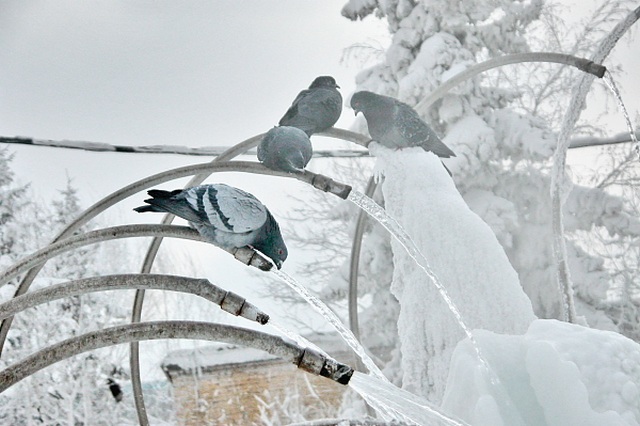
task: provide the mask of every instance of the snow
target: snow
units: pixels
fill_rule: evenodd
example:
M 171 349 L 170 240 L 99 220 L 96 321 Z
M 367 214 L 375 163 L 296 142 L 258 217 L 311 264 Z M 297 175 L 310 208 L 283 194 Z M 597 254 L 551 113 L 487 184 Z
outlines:
M 392 151 L 373 143 L 370 148 L 378 160 L 376 168 L 385 178 L 382 186 L 387 212 L 403 226 L 426 258 L 435 274 L 442 282 L 468 327 L 513 334 L 524 333 L 535 318 L 531 304 L 521 287 L 517 275 L 491 229 L 468 207 L 437 157 L 418 148 Z M 394 260 L 394 273 L 391 291 L 399 301 L 401 308 L 398 325 L 401 342 L 403 377 L 403 388 L 438 402 L 442 398 L 450 358 L 454 347 L 465 335 L 437 290 L 398 244 L 394 241 L 392 245 Z
M 476 330 L 474 334 L 491 366 L 496 372 L 511 398 L 513 408 L 519 412 L 527 425 L 563 426 L 568 425 L 640 425 L 640 406 L 638 398 L 638 389 L 640 385 L 640 345 L 617 333 L 592 329 L 554 320 L 535 320 L 524 335 L 503 335 L 483 330 Z M 467 340 L 457 346 L 453 354 L 450 374 L 442 407 L 445 411 L 474 425 L 483 424 L 501 424 L 496 422 L 488 423 L 483 418 L 486 412 L 487 401 L 496 401 L 483 368 L 475 357 L 475 352 Z

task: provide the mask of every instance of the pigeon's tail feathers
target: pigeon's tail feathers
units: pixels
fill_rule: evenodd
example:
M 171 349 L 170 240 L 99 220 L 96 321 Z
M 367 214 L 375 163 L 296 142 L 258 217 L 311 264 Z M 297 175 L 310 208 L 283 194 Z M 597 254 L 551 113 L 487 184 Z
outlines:
M 167 198 L 151 198 L 143 201 L 148 205 L 141 206 L 134 209 L 136 211 L 140 213 L 147 212 L 168 213 L 172 212 L 168 204 Z
M 149 212 L 161 212 L 163 213 L 167 211 L 163 210 L 158 207 L 153 205 L 143 205 L 145 206 L 140 206 L 133 209 L 135 211 L 140 213 Z
M 141 213 L 146 212 L 174 213 L 172 206 L 173 203 L 171 198 L 183 191 L 181 190 L 167 191 L 163 190 L 153 189 L 146 192 L 152 197 L 143 201 L 148 204 L 134 209 L 136 211 Z
M 149 195 L 154 198 L 159 199 L 167 199 L 177 195 L 183 191 L 181 189 L 170 191 L 160 190 L 156 189 L 152 189 L 152 190 L 147 191 L 148 195 Z
M 430 151 L 437 155 L 438 157 L 445 158 L 456 157 L 456 155 L 451 149 L 438 139 L 434 141 L 429 141 L 429 143 L 421 145 L 425 150 Z

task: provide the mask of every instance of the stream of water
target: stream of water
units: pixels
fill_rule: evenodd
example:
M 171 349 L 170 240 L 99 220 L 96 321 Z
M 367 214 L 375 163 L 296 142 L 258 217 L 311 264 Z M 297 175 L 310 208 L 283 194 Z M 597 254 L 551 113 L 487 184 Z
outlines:
M 306 288 L 290 276 L 282 271 L 278 270 L 272 270 L 276 275 L 300 295 L 306 301 L 316 309 L 323 317 L 327 319 L 330 323 L 338 332 L 345 341 L 361 359 L 365 366 L 373 376 L 383 381 L 388 381 L 384 375 L 366 352 L 364 348 L 349 329 L 345 326 L 335 313 L 323 302 L 319 299 L 311 294 Z
M 634 144 L 636 153 L 640 158 L 640 145 L 636 136 L 630 116 L 626 107 L 622 99 L 622 97 L 615 83 L 611 74 L 607 71 L 603 78 L 603 80 L 609 88 L 613 94 L 617 101 L 619 107 L 624 117 L 628 130 L 630 134 L 631 140 Z
M 394 418 L 409 424 L 415 424 L 420 426 L 433 425 L 446 425 L 463 426 L 467 424 L 459 419 L 452 418 L 424 399 L 397 387 L 392 384 L 355 371 L 348 385 L 357 392 L 377 411 L 386 416 L 390 415 Z
M 494 370 L 490 367 L 469 327 L 465 323 L 459 310 L 451 298 L 440 280 L 430 267 L 428 262 L 415 243 L 400 224 L 372 199 L 359 191 L 352 190 L 347 199 L 362 209 L 381 224 L 402 246 L 419 267 L 434 284 L 447 305 L 471 343 L 478 358 L 489 379 L 496 396 L 495 400 L 501 408 L 503 415 L 511 420 L 513 426 L 525 424 L 519 413 Z
M 481 354 L 480 349 L 470 329 L 465 323 L 459 310 L 454 303 L 440 280 L 431 269 L 427 260 L 417 247 L 415 243 L 400 224 L 373 200 L 364 194 L 353 189 L 348 196 L 348 200 L 354 203 L 382 225 L 402 246 L 417 265 L 427 276 L 433 282 L 441 296 L 455 317 L 459 325 L 472 343 L 479 358 L 488 366 Z

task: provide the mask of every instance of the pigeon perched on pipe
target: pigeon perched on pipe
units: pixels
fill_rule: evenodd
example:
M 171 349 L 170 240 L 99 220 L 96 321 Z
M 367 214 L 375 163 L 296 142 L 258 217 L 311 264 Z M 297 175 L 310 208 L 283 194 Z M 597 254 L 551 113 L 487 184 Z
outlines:
M 275 170 L 290 173 L 301 173 L 312 157 L 312 145 L 307 134 L 303 131 L 295 127 L 285 126 L 271 128 L 261 141 L 257 148 L 257 156 L 259 161 L 269 168 Z
M 366 119 L 369 132 L 373 140 L 388 148 L 395 149 L 418 146 L 443 158 L 456 157 L 455 153 L 443 143 L 437 135 L 422 119 L 412 107 L 394 98 L 377 94 L 367 91 L 358 91 L 352 97 L 350 103 L 356 115 L 361 111 Z
M 147 192 L 152 198 L 143 201 L 148 204 L 133 209 L 138 212 L 156 212 L 171 213 L 188 221 L 208 242 L 227 250 L 248 246 L 257 250 L 270 258 L 279 270 L 287 257 L 288 252 L 276 221 L 267 208 L 252 194 L 224 184 L 207 184 L 181 190 L 168 191 L 153 189 Z
M 319 133 L 332 127 L 338 120 L 342 111 L 342 97 L 338 90 L 339 87 L 333 77 L 329 76 L 319 76 L 311 84 L 308 89 L 302 91 L 298 94 L 293 103 L 279 122 L 279 126 L 289 126 L 298 128 L 302 130 L 309 136 L 315 133 Z

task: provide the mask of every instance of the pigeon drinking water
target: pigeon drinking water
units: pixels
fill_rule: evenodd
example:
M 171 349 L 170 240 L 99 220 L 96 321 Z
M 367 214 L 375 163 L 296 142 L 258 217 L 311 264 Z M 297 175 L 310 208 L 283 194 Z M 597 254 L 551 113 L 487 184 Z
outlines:
M 352 97 L 350 103 L 356 114 L 361 111 L 366 119 L 369 132 L 373 140 L 389 148 L 395 149 L 418 146 L 443 158 L 455 157 L 455 153 L 445 145 L 432 129 L 424 122 L 412 107 L 391 97 L 380 95 L 367 91 L 358 91 Z
M 342 109 L 342 97 L 338 90 L 339 87 L 333 77 L 327 76 L 319 76 L 311 84 L 308 89 L 302 91 L 298 94 L 293 103 L 279 122 L 279 126 L 290 126 L 298 128 L 304 131 L 308 136 L 328 129 L 334 125 L 340 117 Z
M 208 242 L 227 250 L 249 246 L 269 257 L 280 269 L 288 253 L 277 223 L 267 208 L 251 194 L 236 188 L 223 184 L 206 184 L 182 190 L 167 191 L 154 189 L 147 192 L 152 198 L 145 200 L 146 205 L 135 208 L 136 212 L 160 212 L 171 213 L 188 221 Z
M 304 168 L 310 160 L 312 156 L 312 145 L 306 133 L 295 127 L 281 126 L 270 129 L 257 147 L 257 159 L 270 169 L 292 173 L 297 173 L 302 172 Z

